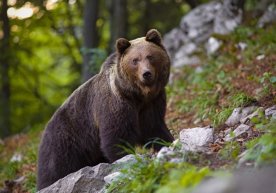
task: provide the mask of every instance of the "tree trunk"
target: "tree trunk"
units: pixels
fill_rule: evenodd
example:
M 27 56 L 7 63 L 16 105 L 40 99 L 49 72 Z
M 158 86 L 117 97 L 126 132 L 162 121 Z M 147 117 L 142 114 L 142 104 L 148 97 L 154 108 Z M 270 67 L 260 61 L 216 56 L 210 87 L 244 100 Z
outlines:
M 144 14 L 143 17 L 143 34 L 144 36 L 151 27 L 150 22 L 152 20 L 151 16 L 152 12 L 151 8 L 152 6 L 152 4 L 150 0 L 145 0 Z
M 10 28 L 9 19 L 7 13 L 8 7 L 7 0 L 3 0 L 2 2 L 1 17 L 0 19 L 2 24 L 3 32 L 3 37 L 1 41 L 2 42 L 0 48 L 1 53 L 0 57 L 0 61 L 1 67 L 0 65 L 1 81 L 1 99 L 0 103 L 1 107 L 0 108 L 0 133 L 2 137 L 6 137 L 7 136 L 11 133 L 10 122 L 10 90 L 9 69 L 10 66 L 9 61 L 9 49 L 10 43 L 9 45 L 10 35 Z
M 98 33 L 96 24 L 98 17 L 99 4 L 99 0 L 86 0 L 84 7 L 84 14 L 83 18 L 84 22 L 83 34 L 84 40 L 83 59 L 82 74 L 82 82 L 84 82 L 97 73 L 93 71 L 93 61 L 91 61 L 92 56 L 93 54 L 90 49 L 96 48 L 98 45 Z
M 110 14 L 110 32 L 111 36 L 110 39 L 110 44 L 109 48 L 112 53 L 115 49 L 115 43 L 118 38 L 123 37 L 125 38 L 127 34 L 127 1 L 125 0 L 113 0 L 111 1 Z
M 237 4 L 240 9 L 244 10 L 245 0 L 237 0 Z

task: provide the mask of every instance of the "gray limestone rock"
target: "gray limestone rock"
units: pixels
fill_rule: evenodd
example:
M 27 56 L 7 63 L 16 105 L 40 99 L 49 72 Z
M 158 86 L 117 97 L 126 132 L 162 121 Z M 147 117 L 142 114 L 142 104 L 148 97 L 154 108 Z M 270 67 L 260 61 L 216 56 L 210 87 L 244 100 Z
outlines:
M 180 133 L 180 141 L 182 144 L 182 149 L 188 151 L 196 151 L 194 152 L 206 151 L 209 143 L 214 141 L 214 128 L 213 128 L 209 126 L 202 128 L 200 127 L 187 129 L 183 129 Z
M 175 28 L 171 30 L 171 31 L 164 35 L 164 39 L 163 37 L 164 42 L 163 42 L 165 47 L 168 52 L 170 56 L 170 57 L 174 57 L 174 53 L 182 46 L 187 38 L 184 33 L 183 33 L 181 29 L 177 28 Z
M 205 48 L 207 52 L 207 54 L 212 54 L 216 52 L 220 47 L 222 43 L 220 43 L 222 42 L 213 37 L 210 37 L 206 43 L 205 46 Z
M 242 51 L 243 51 L 249 46 L 244 42 L 240 42 L 235 46 L 238 48 Z
M 113 165 L 116 164 L 116 165 L 128 163 L 132 163 L 137 162 L 137 156 L 141 157 L 138 155 L 130 154 L 128 155 L 127 155 L 119 159 L 112 163 Z
M 259 107 L 258 109 L 251 114 L 250 114 L 247 116 L 241 119 L 240 122 L 244 124 L 250 123 L 251 119 L 255 117 L 258 117 L 259 115 L 264 113 L 264 108 L 263 107 Z
M 118 179 L 119 176 L 123 174 L 120 172 L 115 172 L 113 173 L 112 173 L 104 177 L 104 181 L 108 184 L 111 184 L 114 180 Z
M 271 116 L 276 115 L 276 105 L 273 106 L 269 108 L 265 109 L 265 116 L 267 117 Z
M 214 20 L 214 32 L 220 34 L 227 34 L 233 31 L 242 21 L 242 11 L 240 7 L 239 6 L 239 2 L 236 0 L 224 0 L 223 3 L 221 10 L 220 8 Z
M 193 9 L 187 14 L 183 16 L 178 27 L 175 28 L 168 33 L 164 35 L 164 44 L 171 58 L 173 67 L 174 66 L 180 67 L 184 65 L 198 64 L 202 63 L 197 56 L 193 55 L 196 51 L 200 50 L 201 46 L 210 38 L 213 33 L 225 34 L 229 33 L 235 29 L 241 22 L 242 18 L 242 12 L 240 8 L 240 2 L 237 0 L 227 0 L 221 1 L 215 0 L 210 2 L 203 4 Z M 215 43 L 212 38 L 209 43 L 207 42 L 207 47 L 208 53 L 214 53 L 218 49 L 220 45 L 216 42 Z
M 274 22 L 276 22 L 276 4 L 271 4 L 267 9 L 260 19 L 259 20 L 257 26 L 261 28 L 268 24 L 270 24 Z
M 185 153 L 184 151 L 180 150 L 181 151 L 171 148 L 173 147 L 162 147 L 158 153 L 157 152 L 156 159 L 159 161 L 172 162 L 177 163 L 182 162 L 184 161 Z
M 226 141 L 230 141 L 236 137 L 237 137 L 246 132 L 250 129 L 250 126 L 243 124 L 239 125 L 233 132 L 233 136 L 230 135 L 232 134 L 227 134 L 224 139 Z
M 201 62 L 199 58 L 200 57 L 194 56 L 188 56 L 184 54 L 182 55 L 180 56 L 182 57 L 178 57 L 174 59 L 174 67 L 181 67 L 187 65 L 196 64 L 200 64 Z
M 212 1 L 212 2 L 201 5 L 197 7 L 191 11 L 186 15 L 183 17 L 180 23 L 180 29 L 183 31 L 190 41 L 197 43 L 203 42 L 207 40 L 213 32 L 213 22 L 215 19 L 217 12 L 221 9 L 222 5 L 222 3 L 218 1 Z
M 174 66 L 176 67 L 180 67 L 184 65 L 195 64 L 196 64 L 200 63 L 200 59 L 198 57 L 190 55 L 197 50 L 197 48 L 196 44 L 192 43 L 187 43 L 179 48 L 175 53 L 174 58 Z
M 233 126 L 239 123 L 239 122 L 241 118 L 241 114 L 242 108 L 235 108 L 230 116 L 226 121 L 225 124 L 229 126 Z
M 240 120 L 246 117 L 258 108 L 255 106 L 250 106 L 248 107 L 242 108 L 238 107 L 240 108 L 235 108 L 230 116 L 226 121 L 225 124 L 229 126 L 234 126 L 240 122 Z
M 74 173 L 72 173 L 61 179 L 56 182 L 50 186 L 39 191 L 39 193 L 92 193 L 97 193 L 101 192 L 105 184 L 104 177 L 110 173 L 112 169 L 112 168 L 111 164 L 103 163 L 102 163 L 92 167 L 85 167 Z

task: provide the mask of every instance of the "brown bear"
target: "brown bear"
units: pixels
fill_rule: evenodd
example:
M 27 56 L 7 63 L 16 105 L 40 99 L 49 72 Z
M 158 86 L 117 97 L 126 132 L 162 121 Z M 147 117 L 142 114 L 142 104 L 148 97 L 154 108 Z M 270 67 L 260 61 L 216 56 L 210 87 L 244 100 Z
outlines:
M 157 30 L 152 29 L 143 37 L 131 41 L 121 38 L 116 41 L 116 52 L 106 59 L 99 73 L 75 90 L 59 109 L 55 113 L 49 122 L 44 132 L 40 146 L 39 152 L 37 189 L 39 190 L 50 185 L 59 179 L 86 166 L 93 166 L 103 162 L 112 162 L 122 157 L 126 154 L 120 146 L 127 143 L 133 146 L 147 144 L 155 138 L 159 138 L 167 142 L 172 142 L 173 138 L 166 126 L 164 119 L 166 107 L 166 102 L 165 85 L 167 84 L 170 70 L 170 60 L 166 51 L 161 41 L 161 36 Z M 154 150 L 159 150 L 162 145 L 158 144 L 153 144 Z

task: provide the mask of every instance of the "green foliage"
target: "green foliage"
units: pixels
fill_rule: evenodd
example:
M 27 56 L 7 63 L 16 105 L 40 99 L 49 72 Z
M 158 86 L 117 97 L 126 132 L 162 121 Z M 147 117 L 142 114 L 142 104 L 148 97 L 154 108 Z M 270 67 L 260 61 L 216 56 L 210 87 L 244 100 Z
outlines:
M 248 0 L 246 1 L 245 2 L 245 9 L 248 10 L 254 10 L 256 8 L 257 4 L 257 2 L 260 2 L 256 0 Z
M 172 97 L 178 94 L 179 93 L 184 93 L 187 88 L 186 82 L 185 81 L 181 79 L 182 80 L 175 80 L 173 84 L 174 85 L 168 85 L 166 88 L 166 92 L 168 96 L 168 97 Z
M 11 29 L 10 40 L 10 47 L 6 52 L 1 54 L 0 58 L 7 56 L 10 64 L 9 73 L 10 78 L 11 102 L 11 126 L 12 134 L 29 130 L 34 126 L 38 124 L 45 124 L 58 106 L 60 106 L 67 96 L 79 85 L 81 80 L 82 54 L 85 52 L 91 53 L 91 60 L 90 71 L 94 74 L 99 71 L 100 66 L 107 55 L 105 50 L 110 50 L 109 45 L 110 32 L 115 29 L 110 29 L 110 7 L 108 7 L 108 2 L 100 1 L 98 18 L 96 24 L 99 36 L 98 43 L 99 47 L 89 50 L 82 49 L 82 44 L 83 10 L 85 6 L 85 1 L 57 1 L 53 2 L 47 1 L 15 1 L 14 5 L 10 5 L 11 8 L 20 8 L 24 5 L 28 4 L 34 7 L 32 16 L 24 19 L 20 19 L 15 17 L 9 17 Z M 135 38 L 144 35 L 147 30 L 151 28 L 158 28 L 163 34 L 179 24 L 181 17 L 190 9 L 184 1 L 151 0 L 149 1 L 127 1 L 128 17 L 128 25 L 127 38 Z
M 177 108 L 181 112 L 196 112 L 196 117 L 203 119 L 210 118 L 208 119 L 217 118 L 216 112 L 217 114 L 218 102 L 220 93 L 219 89 L 223 87 L 227 90 L 230 90 L 229 83 L 230 80 L 228 75 L 223 70 L 223 63 L 219 60 L 211 59 L 210 64 L 203 66 L 200 72 L 196 72 L 193 68 L 189 67 L 184 67 L 182 74 L 183 77 L 179 80 L 171 87 L 167 91 L 169 97 L 176 95 L 174 94 L 180 95 L 184 94 L 188 95 L 187 97 L 176 101 Z M 222 117 L 218 118 L 222 120 Z
M 248 46 L 249 47 L 245 49 L 242 54 L 245 59 L 245 62 L 249 63 L 256 58 L 256 56 L 263 54 L 265 56 L 269 54 L 275 53 L 276 49 L 276 47 L 275 42 L 276 44 L 275 29 L 274 30 L 273 27 L 265 29 L 240 26 L 242 27 L 238 27 L 230 38 L 231 39 L 236 42 L 245 42 Z
M 224 148 L 219 151 L 219 155 L 221 159 L 230 160 L 236 160 L 238 156 L 240 153 L 241 149 L 239 143 L 235 141 L 230 141 L 225 144 Z
M 190 10 L 186 3 L 184 3 L 181 1 L 154 0 L 149 0 L 147 1 L 127 1 L 128 3 L 127 7 L 129 15 L 128 23 L 130 27 L 128 33 L 128 38 L 131 39 L 139 37 L 143 34 L 145 34 L 148 29 L 154 28 L 158 29 L 162 34 L 170 30 L 179 24 L 181 17 Z
M 260 79 L 260 83 L 264 84 L 264 87 L 267 83 L 266 82 L 274 84 L 275 82 L 276 84 L 276 76 L 272 76 L 272 73 L 270 72 L 265 72 L 261 78 Z
M 178 90 L 178 93 L 181 94 L 181 92 L 188 92 L 192 89 L 191 93 L 189 94 L 197 94 L 197 97 L 193 98 L 193 100 L 187 100 L 183 99 L 183 100 L 178 102 L 178 106 L 181 111 L 186 112 L 190 110 L 190 109 L 194 109 L 198 114 L 198 117 L 202 118 L 206 118 L 209 115 L 214 111 L 214 109 L 209 107 L 214 106 L 217 102 L 217 95 L 213 95 L 215 89 L 216 79 L 211 79 L 208 75 L 210 69 L 207 67 L 203 68 L 203 71 L 198 73 L 193 72 L 192 73 L 190 68 L 188 67 L 184 69 L 184 74 L 188 74 L 186 78 L 182 84 L 176 84 L 175 86 L 175 90 Z M 223 78 L 219 76 L 220 80 Z
M 11 64 L 9 73 L 11 82 L 11 117 L 12 133 L 16 133 L 20 131 L 27 131 L 36 124 L 45 123 L 56 108 L 63 102 L 65 98 L 78 83 L 78 78 L 80 71 L 76 70 L 81 61 L 81 55 L 77 48 L 77 44 L 69 32 L 69 30 L 64 30 L 65 26 L 69 25 L 67 20 L 63 18 L 66 9 L 66 4 L 60 3 L 57 8 L 50 11 L 43 11 L 41 7 L 37 7 L 38 13 L 27 19 L 10 19 L 11 29 L 12 30 L 11 37 L 12 41 L 11 46 Z
M 229 97 L 229 102 L 231 105 L 231 107 L 242 107 L 246 106 L 255 101 L 255 99 L 245 94 L 245 93 L 240 92 L 238 93 L 237 93 Z
M 273 77 L 270 77 L 269 81 L 273 84 L 275 84 L 276 82 L 276 76 L 271 76 Z
M 258 128 L 262 131 L 266 133 L 260 137 L 250 141 L 246 144 L 247 149 L 246 153 L 244 157 L 245 160 L 254 162 L 256 166 L 258 166 L 262 164 L 268 164 L 275 163 L 276 157 L 276 120 L 275 118 L 271 118 L 270 122 L 264 121 L 260 121 Z
M 2 160 L 0 163 L 1 164 L 0 167 L 0 171 L 1 171 L 0 175 L 0 179 L 11 179 L 15 177 L 18 171 L 21 166 L 18 162 L 14 162 L 2 163 Z
M 105 50 L 98 48 L 89 49 L 85 48 L 82 48 L 81 50 L 83 54 L 89 54 L 91 56 L 90 59 L 89 64 L 89 68 L 88 70 L 93 74 L 97 74 L 100 70 L 102 64 L 106 58 L 107 56 L 107 52 Z
M 251 27 L 252 28 L 245 26 L 241 26 L 237 28 L 236 28 L 233 34 L 231 34 L 232 38 L 235 42 L 238 42 L 243 41 L 249 38 L 254 32 L 253 30 L 255 30 Z
M 257 115 L 251 119 L 251 121 L 255 126 L 256 128 L 261 130 L 263 126 L 269 122 L 269 118 L 268 120 L 265 116 L 264 110 L 262 108 L 258 108 L 257 111 Z
M 190 101 L 188 100 L 183 99 L 183 100 L 177 102 L 177 107 L 180 112 L 189 112 L 192 107 Z
M 245 90 L 235 88 L 234 81 L 235 83 L 236 76 L 242 73 L 240 69 L 235 69 L 237 64 L 242 63 L 242 69 L 253 69 L 255 65 L 259 65 L 254 63 L 258 54 L 264 54 L 266 57 L 271 56 L 275 53 L 276 49 L 275 27 L 271 27 L 264 29 L 259 29 L 249 26 L 240 26 L 230 35 L 219 35 L 217 34 L 213 35 L 225 43 L 217 55 L 206 56 L 201 53 L 202 60 L 205 61 L 205 65 L 202 65 L 199 69 L 185 66 L 180 73 L 180 70 L 173 72 L 178 77 L 176 82 L 167 89 L 168 96 L 169 96 L 176 106 L 176 109 L 181 113 L 187 113 L 187 112 L 195 114 L 195 117 L 204 120 L 209 120 L 216 127 L 222 124 L 230 115 L 234 108 L 247 106 L 256 102 L 256 100 L 266 96 L 271 96 L 275 90 L 275 83 L 276 79 L 272 72 L 267 72 L 260 76 L 256 73 L 252 71 L 251 75 L 247 75 L 244 79 L 249 82 L 247 87 L 250 87 L 251 81 L 253 85 L 260 84 L 259 88 L 263 87 L 262 93 L 256 95 Z M 240 51 L 237 47 L 237 43 L 243 42 L 247 44 L 246 50 Z M 274 64 L 268 64 L 269 67 Z M 239 84 L 237 80 L 235 84 Z
M 273 76 L 271 72 L 266 72 L 262 74 L 264 75 L 263 76 L 259 78 L 259 82 L 261 83 L 263 87 L 262 94 L 264 95 L 268 95 L 271 89 L 272 90 L 274 88 L 276 88 L 276 76 Z
M 226 121 L 227 119 L 231 114 L 234 108 L 228 107 L 229 108 L 225 107 L 227 108 L 222 108 L 222 110 L 217 113 L 216 112 L 216 116 L 213 116 L 213 123 L 215 126 L 220 125 Z
M 31 172 L 33 173 L 28 173 L 27 177 L 26 175 L 26 180 L 23 187 L 24 187 L 25 190 L 28 190 L 28 192 L 33 193 L 37 192 L 36 185 L 36 173 Z
M 156 192 L 157 193 L 176 193 L 183 192 L 183 193 L 187 192 L 191 192 L 191 190 L 207 176 L 210 174 L 210 170 L 206 167 L 204 167 L 200 169 L 193 166 L 187 166 L 189 167 L 178 169 L 174 169 L 170 171 L 169 176 L 164 183 Z
M 194 166 L 190 165 L 186 163 L 178 163 L 180 164 L 165 162 L 165 163 L 154 160 L 149 159 L 140 159 L 138 162 L 130 164 L 124 167 L 121 171 L 122 175 L 109 186 L 107 190 L 108 193 L 115 192 L 126 193 L 131 192 L 135 193 L 156 192 L 160 193 L 179 192 L 190 192 L 193 187 L 197 184 L 205 177 L 210 174 L 209 168 L 202 168 L 200 169 Z
M 0 156 L 6 155 L 6 157 L 0 160 L 0 187 L 2 186 L 4 181 L 7 180 L 13 180 L 19 177 L 24 176 L 25 178 L 23 185 L 24 190 L 28 191 L 29 192 L 36 192 L 36 174 L 35 170 L 37 162 L 37 155 L 40 136 L 40 131 L 39 127 L 37 127 L 27 134 L 26 133 L 27 143 L 22 146 L 18 147 L 15 151 L 15 152 L 10 152 L 7 150 L 1 152 Z M 10 160 L 13 155 L 16 151 L 18 153 L 22 155 L 22 160 L 20 161 L 15 161 L 11 162 Z

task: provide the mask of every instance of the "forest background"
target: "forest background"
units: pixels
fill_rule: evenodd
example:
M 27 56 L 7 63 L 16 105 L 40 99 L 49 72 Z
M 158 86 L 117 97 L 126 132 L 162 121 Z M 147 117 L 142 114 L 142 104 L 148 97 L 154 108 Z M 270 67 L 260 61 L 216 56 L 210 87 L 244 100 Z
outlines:
M 118 37 L 125 37 L 131 39 L 144 36 L 148 29 L 157 28 L 163 35 L 178 24 L 182 16 L 192 8 L 207 1 L 159 0 L 144 0 L 140 1 L 134 0 L 108 0 L 104 1 L 96 0 L 2 0 L 0 4 L 1 9 L 0 22 L 0 90 L 0 139 L 16 133 L 42 128 L 55 110 L 75 88 L 98 72 L 101 64 L 108 54 L 114 51 L 114 43 Z
M 179 26 L 181 19 L 194 8 L 211 1 L 207 0 L 70 0 L 0 0 L 0 193 L 2 186 L 9 188 L 6 180 L 14 182 L 25 176 L 25 182 L 18 187 L 13 188 L 17 192 L 35 192 L 37 153 L 41 134 L 47 122 L 54 112 L 73 91 L 80 85 L 98 72 L 102 63 L 109 54 L 113 52 L 116 39 L 120 37 L 131 39 L 144 36 L 149 29 L 156 28 L 164 35 Z M 207 54 L 202 45 L 198 46 L 201 51 L 194 53 L 201 58 L 202 64 L 187 65 L 182 68 L 172 68 L 172 80 L 167 88 L 168 104 L 166 119 L 167 125 L 176 138 L 181 129 L 210 125 L 214 126 L 216 141 L 210 145 L 212 157 L 207 159 L 202 155 L 188 155 L 185 162 L 194 164 L 200 167 L 207 166 L 211 169 L 234 168 L 240 156 L 246 149 L 254 166 L 264 162 L 275 163 L 276 147 L 276 127 L 275 116 L 265 117 L 263 112 L 258 119 L 254 118 L 250 131 L 229 142 L 224 141 L 226 131 L 234 133 L 223 125 L 235 108 L 255 105 L 261 108 L 271 108 L 275 113 L 276 91 L 275 53 L 276 47 L 276 31 L 275 24 L 269 25 L 262 28 L 257 27 L 258 20 L 271 4 L 275 14 L 276 0 L 234 0 L 243 11 L 243 22 L 231 33 L 226 35 L 212 34 L 222 44 L 215 54 Z M 191 167 L 192 172 L 186 174 L 186 166 L 180 171 L 178 166 L 157 165 L 145 163 L 133 168 L 145 175 L 138 175 L 134 172 L 132 183 L 125 187 L 126 193 L 134 188 L 144 190 L 155 190 L 162 187 L 177 190 L 175 183 L 180 188 L 194 186 L 206 175 Z M 175 167 L 180 172 L 178 177 L 173 175 Z M 182 176 L 187 180 L 182 185 Z M 193 181 L 198 174 L 198 181 Z M 143 182 L 146 178 L 150 183 Z M 245 45 L 244 49 L 238 46 Z
M 198 5 L 208 2 L 208 0 L 119 0 L 1 0 L 0 5 L 1 9 L 0 20 L 0 99 L 0 139 L 19 132 L 26 132 L 32 129 L 41 129 L 55 110 L 65 99 L 68 95 L 82 83 L 97 73 L 103 61 L 114 49 L 114 44 L 117 38 L 124 37 L 131 39 L 143 36 L 150 28 L 157 28 L 163 35 L 179 24 L 181 17 Z M 257 13 L 271 3 L 269 0 L 258 1 L 252 0 L 242 1 L 241 3 L 248 13 L 253 11 Z

